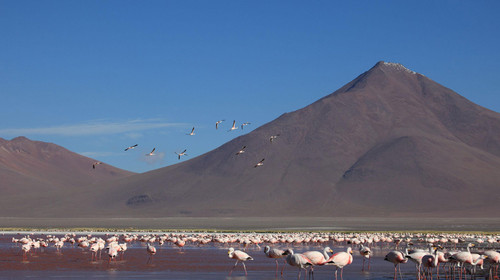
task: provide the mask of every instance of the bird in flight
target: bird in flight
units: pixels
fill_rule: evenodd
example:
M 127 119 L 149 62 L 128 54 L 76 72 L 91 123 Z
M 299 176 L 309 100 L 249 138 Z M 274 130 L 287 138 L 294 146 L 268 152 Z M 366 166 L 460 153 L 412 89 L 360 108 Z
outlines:
M 244 150 L 246 147 L 247 146 L 243 146 L 236 154 L 237 155 L 239 155 L 245 152 Z
M 178 159 L 180 160 L 181 156 L 187 156 L 186 152 L 187 150 L 186 148 L 183 152 L 179 153 L 176 152 L 174 153 L 178 155 Z
M 274 140 L 280 136 L 280 134 L 278 134 L 276 135 L 270 136 L 270 142 L 272 143 Z
M 262 166 L 265 159 L 263 158 L 262 160 L 257 163 L 254 167 L 254 168 Z
M 220 120 L 218 121 L 217 121 L 215 125 L 216 129 L 218 129 L 218 125 L 222 122 L 226 120 Z
M 102 164 L 102 162 L 94 162 L 93 165 L 93 169 L 95 169 L 97 165 Z
M 193 127 L 190 133 L 186 134 L 187 135 L 191 135 L 191 136 L 196 134 L 194 133 L 195 127 Z
M 229 131 L 232 131 L 237 129 L 238 128 L 235 124 L 235 120 L 233 120 L 233 124 Z
M 133 149 L 139 145 L 137 144 L 134 145 L 126 148 L 125 151 L 127 151 L 131 149 Z
M 246 122 L 241 124 L 241 128 L 243 131 L 244 126 L 251 124 L 250 122 Z
M 147 156 L 151 156 L 155 155 L 154 152 L 156 148 L 152 148 L 154 149 L 148 154 L 145 155 Z

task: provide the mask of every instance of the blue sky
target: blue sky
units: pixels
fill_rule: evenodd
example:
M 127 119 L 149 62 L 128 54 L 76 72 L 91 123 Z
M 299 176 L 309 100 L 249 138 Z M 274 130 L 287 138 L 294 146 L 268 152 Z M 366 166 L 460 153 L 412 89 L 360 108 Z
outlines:
M 474 102 L 495 111 L 500 112 L 500 35 L 499 1 L 174 1 L 0 1 L 0 137 L 10 139 L 22 135 L 31 139 L 55 143 L 73 151 L 133 172 L 142 172 L 178 163 L 175 152 L 188 149 L 186 160 L 209 151 L 276 118 L 281 114 L 299 109 L 336 90 L 381 60 L 400 63 L 450 88 Z M 232 121 L 252 123 L 242 131 L 226 132 Z M 158 156 L 153 159 L 144 157 L 155 146 Z M 226 119 L 219 130 L 215 130 L 215 120 Z M 136 149 L 124 153 L 123 148 L 139 143 Z M 194 125 L 196 136 L 186 136 Z

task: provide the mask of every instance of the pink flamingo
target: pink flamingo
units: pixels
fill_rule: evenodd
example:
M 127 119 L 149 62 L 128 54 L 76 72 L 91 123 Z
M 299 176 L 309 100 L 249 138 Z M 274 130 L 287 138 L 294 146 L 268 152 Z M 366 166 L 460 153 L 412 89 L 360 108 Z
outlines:
M 276 276 L 277 278 L 277 273 L 279 268 L 278 259 L 283 257 L 284 252 L 285 251 L 280 249 L 274 248 L 269 247 L 271 246 L 265 246 L 264 251 L 265 255 L 269 258 L 275 259 L 276 265 Z M 283 265 L 283 267 L 281 271 L 281 275 L 283 275 L 283 271 L 285 267 L 285 265 Z
M 314 251 L 308 251 L 303 253 L 304 256 L 308 258 L 311 262 L 312 264 L 311 269 L 310 271 L 313 276 L 314 273 L 314 266 L 317 265 L 323 265 L 327 263 L 330 258 L 331 257 L 327 254 L 329 253 L 333 253 L 333 250 L 329 247 L 325 247 L 323 251 L 324 252 Z
M 298 279 L 300 279 L 301 269 L 303 269 L 307 271 L 308 266 L 312 266 L 312 262 L 306 257 L 302 254 L 296 253 L 291 249 L 287 249 L 283 254 L 283 255 L 287 255 L 286 261 L 289 265 L 294 266 L 299 268 L 298 273 Z M 305 274 L 306 278 L 307 274 Z
M 156 248 L 148 243 L 147 246 L 147 253 L 149 254 L 149 258 L 148 259 L 147 264 L 150 263 L 152 263 L 153 258 L 153 255 L 157 254 L 156 253 Z
M 338 269 L 339 267 L 341 270 L 341 279 L 343 279 L 343 270 L 344 266 L 351 264 L 353 260 L 352 253 L 352 248 L 348 247 L 346 251 L 347 252 L 340 252 L 333 255 L 332 255 L 328 261 L 328 263 L 331 263 L 337 267 L 335 273 L 335 279 L 337 279 L 337 275 Z
M 394 264 L 394 280 L 396 280 L 397 276 L 397 268 L 401 263 L 405 263 L 408 261 L 400 251 L 391 251 L 385 256 L 384 260 L 385 260 Z M 399 271 L 401 279 L 402 279 L 400 268 L 399 267 Z
M 244 268 L 245 274 L 245 276 L 247 276 L 247 272 L 246 267 L 244 262 L 248 260 L 253 260 L 253 258 L 245 252 L 238 250 L 233 250 L 235 249 L 231 247 L 230 249 L 229 247 L 228 254 L 229 258 L 234 259 L 236 259 L 236 263 L 235 264 L 231 270 L 229 274 L 229 276 L 230 276 L 232 272 L 240 260 Z

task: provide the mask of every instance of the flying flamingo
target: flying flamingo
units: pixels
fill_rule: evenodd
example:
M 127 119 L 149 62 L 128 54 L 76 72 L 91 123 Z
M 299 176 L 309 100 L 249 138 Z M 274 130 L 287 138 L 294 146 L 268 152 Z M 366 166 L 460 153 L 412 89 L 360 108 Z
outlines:
M 98 162 L 94 162 L 93 165 L 93 169 L 95 169 L 97 165 L 102 164 L 102 162 L 96 161 Z
M 222 122 L 226 120 L 220 120 L 218 121 L 217 121 L 215 125 L 216 127 L 216 129 L 218 129 L 218 125 Z
M 195 128 L 196 127 L 193 127 L 190 133 L 185 134 L 188 135 L 192 136 L 196 134 L 194 132 Z
M 396 280 L 397 274 L 397 268 L 401 263 L 405 263 L 408 261 L 400 251 L 391 251 L 385 256 L 384 260 L 390 262 L 394 264 L 394 280 Z M 401 279 L 402 279 L 400 268 L 399 267 L 399 271 Z
M 183 152 L 179 153 L 176 152 L 174 153 L 178 155 L 178 159 L 180 160 L 181 156 L 187 156 L 186 152 L 187 150 L 186 148 Z
M 264 157 L 262 160 L 257 163 L 254 167 L 254 168 L 258 167 L 263 166 L 264 163 L 263 163 L 265 159 Z
M 270 139 L 269 139 L 271 143 L 281 135 L 279 134 L 275 135 L 270 136 Z
M 244 252 L 239 250 L 233 250 L 235 249 L 231 247 L 230 249 L 229 247 L 228 254 L 229 258 L 234 259 L 236 259 L 236 263 L 235 264 L 231 270 L 229 274 L 229 276 L 230 276 L 232 272 L 237 265 L 240 260 L 244 268 L 245 274 L 245 276 L 247 276 L 247 272 L 246 267 L 244 262 L 248 260 L 253 260 L 253 258 L 251 256 Z
M 244 150 L 246 147 L 247 146 L 243 146 L 236 154 L 237 155 L 239 155 L 245 152 Z
M 337 276 L 338 268 L 342 269 L 341 270 L 341 279 L 343 279 L 343 267 L 352 263 L 353 259 L 352 255 L 352 251 L 351 247 L 348 247 L 346 251 L 347 252 L 340 252 L 333 255 L 329 258 L 328 263 L 331 263 L 337 267 L 336 271 L 335 272 L 335 277 L 337 280 Z
M 271 246 L 265 246 L 264 251 L 265 255 L 269 258 L 271 258 L 275 259 L 276 265 L 276 276 L 277 278 L 278 267 L 279 269 L 278 259 L 283 257 L 284 252 L 285 251 L 280 249 L 274 248 L 269 247 Z M 283 267 L 281 271 L 281 275 L 283 275 L 283 271 L 285 267 L 285 265 L 283 265 Z
M 151 156 L 155 155 L 154 152 L 156 148 L 152 148 L 154 149 L 148 154 L 145 155 L 147 156 Z
M 125 147 L 125 151 L 127 151 L 131 149 L 133 149 L 139 145 L 137 144 L 130 146 L 126 148 Z
M 241 128 L 243 131 L 244 126 L 251 124 L 250 122 L 246 122 L 241 124 Z
M 232 127 L 227 131 L 232 131 L 238 129 L 238 128 L 235 124 L 235 120 L 233 120 L 233 122 Z

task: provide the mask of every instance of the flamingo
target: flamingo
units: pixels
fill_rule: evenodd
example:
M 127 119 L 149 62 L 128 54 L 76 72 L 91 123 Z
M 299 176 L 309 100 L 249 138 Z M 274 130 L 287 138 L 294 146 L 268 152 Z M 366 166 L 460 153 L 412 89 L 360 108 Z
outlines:
M 343 267 L 352 263 L 353 259 L 352 254 L 352 248 L 348 247 L 346 251 L 347 252 L 339 252 L 333 255 L 329 258 L 328 263 L 331 263 L 337 267 L 336 271 L 335 272 L 335 277 L 337 280 L 337 276 L 338 268 L 342 269 L 341 270 L 341 279 L 343 279 Z
M 145 155 L 147 156 L 151 156 L 155 155 L 154 152 L 156 148 L 152 148 L 154 149 L 148 154 Z
M 186 148 L 183 152 L 179 153 L 176 152 L 174 153 L 178 155 L 178 159 L 180 160 L 181 156 L 187 156 L 186 152 L 187 150 Z
M 362 243 L 361 246 L 359 250 L 359 252 L 363 257 L 363 264 L 362 271 L 364 271 L 365 261 L 365 259 L 368 259 L 368 270 L 370 270 L 370 263 L 371 257 L 370 257 L 372 253 L 370 248 L 368 246 L 364 246 Z
M 271 143 L 281 135 L 279 134 L 275 135 L 270 136 L 270 139 L 269 139 Z
M 498 267 L 500 263 L 500 253 L 496 251 L 490 250 L 484 252 L 484 255 L 487 256 L 487 262 L 491 264 L 490 267 L 490 275 L 497 275 Z
M 131 149 L 133 149 L 139 145 L 137 144 L 130 146 L 126 148 L 125 147 L 125 151 L 127 151 Z
M 257 163 L 254 167 L 254 168 L 258 167 L 263 166 L 264 163 L 263 163 L 265 159 L 264 157 L 262 160 Z
M 238 129 L 238 128 L 235 124 L 235 120 L 233 120 L 233 122 L 232 127 L 227 131 L 232 131 Z
M 185 134 L 188 135 L 192 136 L 196 134 L 194 132 L 195 128 L 196 127 L 193 127 L 190 133 Z
M 93 169 L 95 169 L 97 165 L 102 164 L 102 162 L 96 161 L 98 162 L 94 162 L 93 165 Z
M 97 253 L 99 249 L 99 245 L 98 243 L 94 243 L 90 246 L 91 256 L 91 261 L 94 261 L 94 257 L 97 262 Z
M 114 246 L 110 246 L 108 249 L 108 257 L 109 255 L 108 264 L 109 266 L 109 262 L 110 263 L 112 259 L 114 259 L 116 263 L 116 258 L 118 254 L 118 251 L 116 247 Z
M 311 262 L 313 264 L 311 267 L 311 274 L 315 273 L 314 272 L 314 265 L 323 265 L 327 263 L 330 257 L 327 253 L 333 253 L 333 250 L 329 247 L 325 247 L 323 251 L 324 252 L 314 251 L 308 251 L 303 253 L 303 255 L 307 257 Z
M 59 253 L 59 250 L 63 247 L 64 243 L 63 241 L 57 241 L 54 245 L 56 248 Z
M 286 260 L 287 263 L 292 266 L 298 267 L 298 279 L 300 279 L 301 269 L 307 270 L 308 267 L 313 265 L 311 261 L 305 256 L 302 254 L 296 253 L 291 249 L 287 249 L 283 254 L 283 255 L 287 255 Z
M 147 252 L 149 255 L 149 257 L 147 263 L 152 263 L 153 258 L 153 255 L 157 254 L 156 253 L 156 248 L 148 243 L 147 246 Z
M 471 247 L 474 247 L 474 244 L 470 243 L 468 243 L 467 247 L 467 251 L 457 252 L 459 253 L 454 254 L 450 257 L 450 261 L 451 260 L 458 262 L 460 269 L 459 275 L 460 273 L 460 278 L 462 278 L 462 274 L 464 270 L 464 264 L 467 263 L 472 264 L 473 262 L 473 258 L 471 253 L 470 250 Z
M 397 268 L 401 263 L 405 263 L 408 261 L 400 251 L 391 251 L 385 256 L 384 260 L 390 262 L 394 264 L 394 280 L 396 280 L 397 274 Z M 399 267 L 399 271 L 401 279 L 402 279 L 400 268 Z
M 245 252 L 239 250 L 235 250 L 235 249 L 231 247 L 228 251 L 228 257 L 232 259 L 236 259 L 236 263 L 235 264 L 229 273 L 229 277 L 240 260 L 244 268 L 245 274 L 245 276 L 247 276 L 247 272 L 246 267 L 244 262 L 248 260 L 253 260 L 253 258 Z
M 238 155 L 239 155 L 245 152 L 244 149 L 245 151 L 246 146 L 244 146 L 235 154 Z
M 275 259 L 276 265 L 276 276 L 277 278 L 278 267 L 279 269 L 278 259 L 283 257 L 284 252 L 285 251 L 280 249 L 274 248 L 269 247 L 271 246 L 265 246 L 264 251 L 265 255 L 269 258 L 271 258 Z M 283 271 L 285 267 L 285 265 L 283 265 L 283 267 L 281 271 L 281 275 L 283 275 Z
M 251 124 L 250 122 L 246 122 L 241 124 L 241 128 L 243 131 L 244 126 Z
M 440 248 L 436 247 L 435 246 L 434 253 L 430 255 L 428 254 L 422 257 L 422 264 L 425 270 L 426 269 L 427 270 L 427 274 L 432 280 L 432 268 L 437 268 L 439 264 L 438 249 Z M 424 274 L 425 276 L 425 272 L 424 270 Z
M 23 244 L 21 250 L 22 248 L 23 254 L 23 261 L 27 261 L 27 255 L 28 253 L 31 249 L 31 244 L 29 243 L 25 243 L 27 244 Z
M 415 263 L 415 266 L 417 271 L 417 275 L 418 279 L 421 279 L 421 274 L 422 258 L 427 255 L 429 255 L 429 252 L 427 251 L 419 250 L 415 250 L 410 253 L 409 254 L 408 248 L 406 248 L 405 253 L 405 257 Z M 432 246 L 431 243 L 430 246 Z
M 119 244 L 121 255 L 121 260 L 123 260 L 124 254 L 127 249 L 128 249 L 127 244 L 128 243 L 121 243 L 123 244 Z
M 216 129 L 217 130 L 218 129 L 218 125 L 224 121 L 226 120 L 220 120 L 215 123 Z

